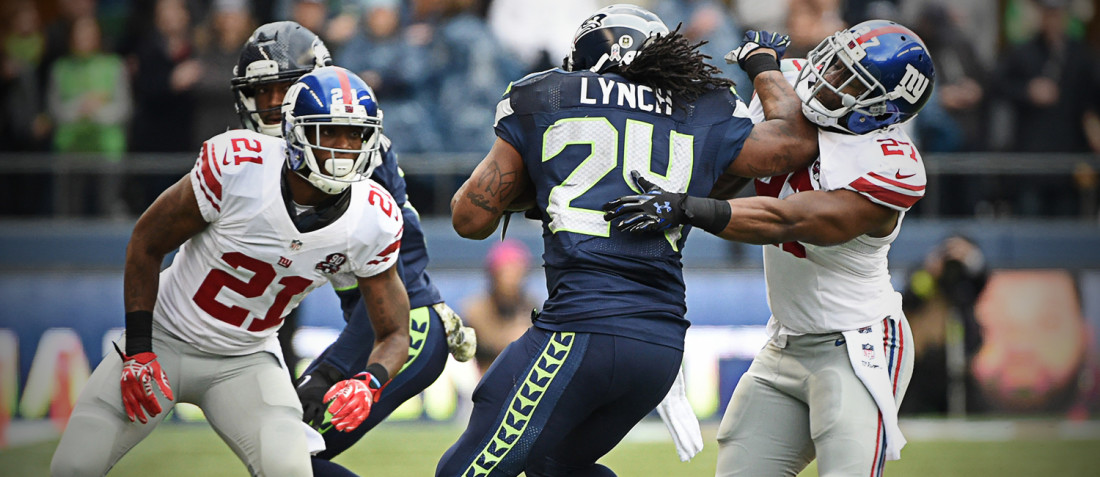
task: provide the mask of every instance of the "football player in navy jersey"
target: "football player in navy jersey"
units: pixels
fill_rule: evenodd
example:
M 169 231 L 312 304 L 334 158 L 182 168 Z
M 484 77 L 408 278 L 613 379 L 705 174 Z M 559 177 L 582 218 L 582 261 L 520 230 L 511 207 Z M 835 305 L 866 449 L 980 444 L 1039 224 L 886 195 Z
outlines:
M 529 75 L 511 85 L 496 108 L 496 143 L 452 199 L 453 226 L 462 237 L 484 239 L 493 233 L 505 211 L 531 209 L 543 222 L 544 260 L 549 296 L 530 331 L 502 352 L 473 393 L 474 408 L 467 429 L 439 462 L 436 472 L 439 476 L 615 475 L 610 469 L 595 463 L 666 396 L 680 368 L 687 322 L 680 252 L 689 229 L 680 227 L 658 236 L 637 236 L 619 232 L 602 219 L 601 204 L 635 190 L 627 171 L 638 170 L 649 180 L 676 191 L 707 195 L 721 175 L 764 177 L 806 166 L 817 154 L 815 129 L 801 114 L 798 98 L 780 73 L 777 60 L 790 39 L 768 34 L 743 47 L 748 72 L 769 119 L 754 126 L 733 88 L 678 31 L 672 31 L 655 15 L 634 5 L 614 5 L 597 11 L 580 26 L 563 67 Z
M 334 284 L 347 324 L 335 342 L 310 364 L 296 385 L 304 411 L 304 421 L 320 428 L 326 448 L 312 458 L 314 475 L 323 476 L 354 475 L 330 460 L 351 446 L 408 399 L 417 395 L 436 380 L 445 367 L 449 349 L 460 362 L 470 359 L 477 344 L 473 329 L 463 326 L 458 316 L 448 307 L 426 271 L 429 259 L 417 211 L 407 199 L 406 186 L 393 145 L 383 134 L 377 154 L 371 160 L 376 163 L 370 178 L 382 185 L 396 200 L 404 219 L 404 228 L 397 268 L 408 294 L 411 310 L 409 360 L 381 393 L 366 420 L 357 428 L 338 431 L 330 427 L 325 415 L 328 403 L 323 399 L 330 387 L 363 367 L 369 358 L 375 337 L 365 306 L 352 283 Z M 232 82 L 238 114 L 244 127 L 270 135 L 282 136 L 280 110 L 287 87 L 296 79 L 317 67 L 333 63 L 321 39 L 296 22 L 282 21 L 258 27 L 242 49 Z

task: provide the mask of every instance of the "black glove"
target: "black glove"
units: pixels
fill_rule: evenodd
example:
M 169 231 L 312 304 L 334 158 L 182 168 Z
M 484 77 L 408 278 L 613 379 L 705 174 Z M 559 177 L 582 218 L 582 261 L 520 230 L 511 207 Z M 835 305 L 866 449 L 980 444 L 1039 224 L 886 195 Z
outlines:
M 331 387 L 343 378 L 343 373 L 333 366 L 325 363 L 320 363 L 313 371 L 299 378 L 296 384 L 296 390 L 303 409 L 303 421 L 314 428 L 319 428 L 324 422 L 327 406 L 324 400 L 324 396 Z
M 717 235 L 728 225 L 731 215 L 731 208 L 727 202 L 713 199 L 691 197 L 684 193 L 677 193 L 665 191 L 643 177 L 636 171 L 631 171 L 631 177 L 643 194 L 624 196 L 603 204 L 604 219 L 609 222 L 617 218 L 623 218 L 616 226 L 620 231 L 635 233 L 663 231 L 680 225 L 692 225 Z
M 605 203 L 602 208 L 605 212 L 604 219 L 609 222 L 617 218 L 624 217 L 616 226 L 620 231 L 631 232 L 646 232 L 663 231 L 685 223 L 683 204 L 688 194 L 667 192 L 644 178 L 636 171 L 631 171 L 631 177 L 639 189 L 643 191 L 641 194 L 624 196 Z
M 739 47 L 729 52 L 725 57 L 727 64 L 736 62 L 739 66 L 749 77 L 752 82 L 757 75 L 766 71 L 780 71 L 778 60 L 782 58 L 786 49 L 790 44 L 790 36 L 764 31 L 747 30 Z M 776 55 L 775 59 L 768 55 L 752 55 L 752 53 L 761 48 L 772 49 Z

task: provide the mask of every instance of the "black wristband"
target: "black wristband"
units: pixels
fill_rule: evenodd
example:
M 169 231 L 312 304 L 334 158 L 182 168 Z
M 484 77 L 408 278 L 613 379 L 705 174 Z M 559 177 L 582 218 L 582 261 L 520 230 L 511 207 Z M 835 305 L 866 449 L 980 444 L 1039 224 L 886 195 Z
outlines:
M 683 204 L 684 213 L 688 223 L 715 235 L 717 235 L 725 229 L 731 219 L 731 209 L 728 202 L 709 198 L 699 198 L 687 196 Z
M 378 380 L 380 387 L 385 385 L 389 380 L 389 374 L 387 369 L 378 362 L 369 364 L 366 368 L 366 372 L 370 373 L 374 378 Z
M 152 351 L 151 340 L 153 312 L 141 310 L 139 311 L 125 312 L 126 346 L 126 352 L 127 356 L 133 356 L 140 353 Z
M 756 76 L 763 72 L 772 71 L 780 71 L 779 61 L 771 55 L 760 53 L 749 57 L 740 63 L 741 68 L 748 76 L 751 82 L 755 80 Z

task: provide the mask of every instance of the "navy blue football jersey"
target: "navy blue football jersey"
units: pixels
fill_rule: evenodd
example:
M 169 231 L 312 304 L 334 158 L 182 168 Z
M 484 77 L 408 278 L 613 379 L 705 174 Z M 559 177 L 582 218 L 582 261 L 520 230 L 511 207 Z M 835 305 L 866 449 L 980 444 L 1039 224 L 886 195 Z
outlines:
M 706 197 L 716 180 L 738 155 L 752 127 L 744 106 L 731 89 L 713 89 L 689 104 L 663 91 L 630 82 L 618 75 L 556 69 L 530 75 L 511 85 L 497 108 L 495 132 L 520 152 L 534 187 L 543 223 L 544 261 L 549 297 L 536 321 L 536 326 L 553 331 L 578 331 L 620 335 L 682 349 L 687 322 L 680 250 L 689 230 L 677 228 L 661 234 L 634 235 L 618 231 L 603 219 L 602 203 L 638 191 L 628 178 L 633 169 L 664 189 Z

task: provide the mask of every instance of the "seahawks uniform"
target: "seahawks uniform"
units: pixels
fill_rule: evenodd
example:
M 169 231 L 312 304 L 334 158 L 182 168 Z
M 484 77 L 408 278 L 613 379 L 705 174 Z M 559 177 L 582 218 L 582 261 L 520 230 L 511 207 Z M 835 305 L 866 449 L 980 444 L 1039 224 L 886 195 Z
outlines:
M 544 260 L 549 297 L 525 335 L 504 350 L 487 372 L 473 394 L 474 408 L 467 430 L 440 460 L 436 475 L 562 475 L 594 471 L 597 461 L 665 397 L 679 369 L 687 321 L 680 251 L 689 230 L 679 228 L 660 235 L 633 235 L 616 231 L 603 218 L 602 203 L 635 192 L 629 174 L 634 169 L 665 189 L 704 196 L 737 155 L 752 126 L 745 107 L 731 90 L 712 90 L 690 104 L 616 75 L 554 70 L 533 74 L 513 84 L 497 107 L 495 133 L 522 154 L 543 222 Z
M 772 312 L 767 329 L 771 339 L 738 383 L 721 424 L 718 475 L 794 475 L 818 455 L 821 475 L 881 475 L 886 460 L 898 458 L 905 441 L 897 427 L 896 412 L 911 377 L 913 352 L 909 327 L 901 310 L 901 296 L 892 287 L 886 261 L 890 245 L 899 234 L 904 213 L 924 195 L 926 179 L 922 158 L 901 127 L 890 127 L 855 136 L 824 130 L 819 131 L 819 158 L 804 170 L 755 181 L 757 195 L 782 198 L 798 192 L 814 190 L 850 190 L 875 203 L 899 212 L 898 224 L 886 237 L 861 236 L 833 247 L 794 242 L 763 246 L 768 301 Z M 793 84 L 802 60 L 784 60 L 785 76 Z M 764 119 L 758 99 L 749 106 L 755 122 Z M 748 459 L 765 454 L 771 459 Z
M 372 406 L 369 417 L 352 432 L 339 432 L 329 428 L 323 433 L 326 449 L 318 454 L 319 458 L 330 459 L 346 450 L 408 399 L 418 394 L 434 382 L 442 372 L 447 362 L 448 351 L 445 330 L 439 314 L 451 312 L 427 273 L 428 255 L 417 211 L 407 200 L 406 184 L 391 143 L 384 135 L 381 145 L 382 162 L 370 176 L 391 194 L 400 208 L 404 219 L 404 231 L 397 263 L 399 273 L 407 291 L 410 303 L 410 344 L 408 361 L 382 392 L 380 399 Z M 373 342 L 375 336 L 364 304 L 354 281 L 334 283 L 347 324 L 335 342 L 307 367 L 306 373 L 311 372 L 322 362 L 332 365 L 349 377 L 365 367 L 372 349 L 368 344 Z
M 200 406 L 212 426 L 255 475 L 311 475 L 299 401 L 282 365 L 276 333 L 284 317 L 311 290 L 331 280 L 373 276 L 395 265 L 404 223 L 399 207 L 387 191 L 371 180 L 352 184 L 343 214 L 320 229 L 300 233 L 287 210 L 294 205 L 284 198 L 285 141 L 244 130 L 232 130 L 206 141 L 189 178 L 202 216 L 210 225 L 182 245 L 171 266 L 161 273 L 153 323 L 153 348 L 178 401 Z M 82 392 L 54 458 L 54 475 L 103 475 L 169 413 L 162 412 L 145 424 L 131 422 L 124 411 L 118 379 L 122 361 L 109 355 L 99 365 Z M 156 394 L 166 412 L 175 404 Z

